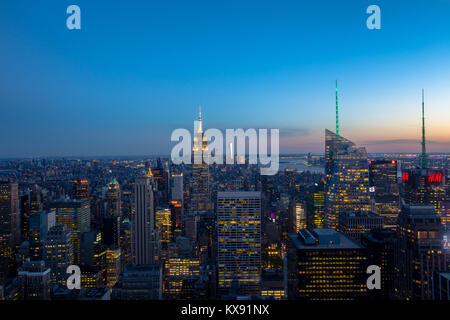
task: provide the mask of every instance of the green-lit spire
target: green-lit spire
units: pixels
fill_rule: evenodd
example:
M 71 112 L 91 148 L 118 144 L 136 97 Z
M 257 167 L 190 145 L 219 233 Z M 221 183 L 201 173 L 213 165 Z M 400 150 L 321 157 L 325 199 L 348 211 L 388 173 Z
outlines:
M 337 79 L 336 82 L 336 135 L 339 135 L 339 115 L 338 98 L 338 88 Z
M 426 146 L 425 129 L 425 125 L 424 106 L 424 91 L 422 88 L 422 145 L 421 164 L 421 168 L 423 168 L 423 169 L 427 168 L 427 161 Z

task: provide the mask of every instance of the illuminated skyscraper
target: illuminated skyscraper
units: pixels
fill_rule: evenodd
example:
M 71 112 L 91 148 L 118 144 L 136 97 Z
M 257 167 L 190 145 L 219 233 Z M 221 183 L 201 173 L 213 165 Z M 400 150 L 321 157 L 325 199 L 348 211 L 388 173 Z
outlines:
M 354 143 L 340 136 L 339 137 L 326 129 L 326 136 L 327 142 L 332 141 L 327 147 L 326 151 L 327 155 L 327 165 L 331 164 L 331 168 L 327 168 L 327 174 L 330 173 L 328 186 L 325 202 L 325 227 L 336 229 L 338 222 L 339 213 L 350 212 L 369 211 L 370 207 L 368 161 L 365 148 L 357 148 Z
M 367 296 L 366 276 L 367 260 L 366 249 L 343 234 L 331 229 L 315 229 L 312 231 L 302 230 L 297 234 L 289 234 L 287 261 L 288 299 L 293 300 L 301 299 L 310 300 L 351 300 L 362 299 Z
M 73 256 L 73 264 L 80 264 L 81 260 L 81 234 L 90 230 L 90 208 L 88 200 L 79 200 L 63 199 L 61 200 L 53 201 L 50 208 L 56 212 L 56 223 L 66 226 L 67 232 L 71 233 Z
M 175 240 L 177 236 L 181 236 L 183 231 L 183 208 L 182 201 L 177 200 L 173 200 L 169 202 L 169 207 L 171 211 L 171 219 L 172 235 Z
M 188 277 L 193 276 L 198 276 L 200 272 L 200 263 L 199 258 L 178 256 L 178 257 L 169 258 L 165 261 L 164 276 L 164 297 L 167 299 L 180 299 L 183 293 L 182 291 L 183 287 L 183 280 Z
M 433 291 L 432 288 L 432 275 L 434 271 L 446 270 L 446 259 L 443 249 L 442 243 L 443 238 L 442 227 L 439 216 L 435 214 L 434 207 L 429 205 L 403 205 L 399 217 L 399 227 L 398 232 L 399 240 L 395 257 L 396 261 L 397 274 L 396 279 L 397 294 L 400 299 L 417 300 L 431 299 Z
M 55 225 L 48 232 L 44 247 L 44 259 L 45 263 L 51 270 L 51 283 L 53 284 L 66 285 L 66 280 L 68 275 L 66 272 L 68 266 L 72 264 L 72 243 L 70 233 L 66 232 L 66 227 L 63 225 Z
M 355 148 L 355 144 L 343 137 L 336 134 L 327 129 L 325 131 L 325 166 L 326 182 L 328 186 L 331 176 L 334 165 L 335 159 L 338 153 L 342 153 L 349 149 Z
M 13 261 L 13 248 L 17 245 L 20 238 L 19 206 L 18 189 L 18 184 L 14 182 L 10 182 L 0 181 L 0 281 L 7 277 L 9 272 L 12 271 Z
M 79 178 L 74 180 L 73 187 L 73 197 L 76 199 L 81 200 L 85 200 L 89 199 L 90 195 L 90 187 L 89 180 L 86 178 Z
M 153 264 L 159 259 L 159 239 L 157 230 L 155 227 L 155 219 L 153 199 L 153 186 L 152 177 L 150 173 L 146 176 L 136 178 L 134 188 L 134 213 L 132 217 L 132 250 L 133 262 L 138 265 L 145 264 Z
M 383 217 L 385 227 L 390 229 L 395 230 L 397 226 L 397 220 L 400 209 L 400 201 L 399 188 L 397 178 L 397 161 L 393 160 L 371 160 L 369 163 L 369 178 L 370 192 L 374 200 L 376 213 Z
M 228 294 L 233 281 L 238 283 L 239 293 L 245 295 L 259 294 L 260 290 L 261 274 L 261 192 L 218 192 L 217 197 L 217 213 L 216 217 L 217 221 L 218 253 L 218 270 L 219 292 L 222 296 Z
M 297 233 L 299 230 L 308 228 L 307 227 L 306 206 L 304 202 L 296 201 L 292 201 L 289 205 L 289 228 L 288 228 L 290 233 Z
M 113 248 L 109 248 L 107 249 L 106 250 L 106 285 L 108 288 L 112 288 L 117 282 L 121 271 L 121 252 L 119 248 L 115 249 Z
M 158 232 L 159 237 L 161 246 L 160 256 L 161 260 L 165 260 L 167 258 L 168 248 L 169 243 L 173 240 L 171 211 L 169 207 L 164 206 L 156 208 L 155 213 L 155 225 Z
M 107 211 L 109 216 L 116 217 L 120 217 L 121 215 L 121 191 L 120 186 L 116 179 L 113 179 L 111 183 L 109 185 L 108 183 L 107 200 Z
M 211 203 L 209 185 L 209 165 L 203 161 L 203 154 L 207 152 L 208 148 L 208 142 L 206 136 L 203 135 L 202 120 L 201 112 L 200 110 L 198 121 L 198 126 L 194 135 L 193 142 L 193 156 L 192 179 L 192 187 L 190 209 L 192 211 L 209 211 L 211 208 Z
M 435 170 L 428 167 L 428 159 L 426 151 L 425 125 L 424 92 L 422 88 L 422 143 L 421 141 L 422 152 L 420 158 L 420 167 L 410 170 L 405 170 L 402 175 L 403 189 L 402 197 L 407 204 L 416 204 L 433 205 L 436 213 L 440 218 L 441 223 L 445 229 L 450 229 L 450 213 L 446 209 L 447 194 L 446 193 L 446 170 Z
M 308 188 L 306 201 L 307 213 L 307 224 L 308 228 L 313 229 L 319 229 L 324 227 L 324 218 L 325 196 L 324 187 L 326 186 L 322 182 L 318 184 L 315 184 L 309 188 Z

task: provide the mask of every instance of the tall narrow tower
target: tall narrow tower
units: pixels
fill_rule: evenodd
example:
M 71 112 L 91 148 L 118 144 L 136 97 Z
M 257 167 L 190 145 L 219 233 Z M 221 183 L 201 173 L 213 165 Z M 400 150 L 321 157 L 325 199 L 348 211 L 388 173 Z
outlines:
M 337 79 L 336 82 L 336 135 L 339 135 L 339 115 L 338 98 L 338 88 Z
M 194 159 L 192 174 L 192 190 L 189 209 L 192 211 L 209 211 L 211 207 L 210 199 L 209 180 L 209 164 L 203 160 L 205 154 L 207 157 L 208 147 L 208 139 L 203 135 L 201 106 L 199 110 L 198 124 L 193 139 L 193 161 Z
M 422 145 L 421 164 L 421 168 L 423 169 L 427 168 L 427 161 L 426 146 L 425 129 L 425 125 L 424 106 L 424 91 L 422 88 Z

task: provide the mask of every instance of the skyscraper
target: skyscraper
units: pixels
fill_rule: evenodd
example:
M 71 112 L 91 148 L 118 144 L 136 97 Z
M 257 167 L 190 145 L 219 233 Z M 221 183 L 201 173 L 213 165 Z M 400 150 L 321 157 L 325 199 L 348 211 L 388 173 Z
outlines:
M 169 201 L 168 200 L 169 190 L 169 174 L 167 170 L 163 167 L 162 160 L 160 157 L 157 162 L 157 167 L 152 169 L 154 182 L 156 188 L 155 188 L 158 192 L 162 201 L 165 202 Z
M 354 240 L 360 242 L 362 235 L 367 234 L 374 229 L 379 229 L 383 228 L 383 218 L 376 214 L 372 212 L 343 212 L 339 214 L 338 226 L 337 230 L 348 236 Z
M 145 264 L 152 264 L 156 263 L 159 256 L 159 239 L 157 230 L 155 227 L 155 217 L 153 200 L 153 185 L 151 175 L 149 174 L 146 176 L 136 178 L 134 188 L 134 213 L 132 217 L 132 254 L 134 263 L 138 265 Z
M 326 172 L 329 177 L 325 202 L 325 223 L 326 227 L 336 229 L 338 222 L 339 213 L 349 212 L 370 211 L 370 206 L 368 164 L 367 155 L 365 148 L 357 148 L 354 143 L 342 137 L 334 134 L 326 129 Z
M 288 228 L 290 233 L 297 233 L 299 230 L 308 228 L 307 227 L 307 226 L 306 206 L 304 202 L 298 201 L 293 200 L 289 205 L 289 228 Z
M 446 180 L 446 175 L 444 170 L 415 168 L 415 169 L 404 170 L 402 177 L 403 187 L 402 197 L 406 204 L 417 204 L 430 205 L 434 206 L 435 212 L 440 218 L 441 223 L 445 229 L 450 229 L 450 215 L 446 208 L 446 190 L 445 186 Z
M 367 296 L 366 276 L 367 260 L 367 253 L 364 247 L 343 234 L 331 229 L 315 229 L 311 231 L 301 230 L 296 234 L 289 234 L 287 261 L 288 299 L 293 300 L 301 299 L 308 300 L 349 300 L 362 299 Z
M 323 228 L 324 224 L 324 216 L 325 198 L 325 194 L 324 190 L 325 186 L 323 182 L 317 183 L 312 186 L 308 188 L 306 201 L 307 211 L 307 225 L 309 229 Z
M 81 234 L 90 230 L 90 208 L 88 200 L 80 200 L 62 199 L 51 202 L 51 209 L 56 212 L 56 223 L 66 226 L 67 232 L 71 233 L 73 256 L 73 263 L 79 265 L 81 262 Z
M 426 151 L 425 124 L 424 93 L 422 88 L 422 140 L 421 144 L 422 150 L 420 158 L 420 167 L 409 170 L 405 170 L 402 175 L 403 187 L 403 192 L 402 196 L 407 204 L 418 204 L 433 205 L 435 209 L 435 213 L 439 216 L 442 224 L 445 229 L 450 228 L 450 213 L 446 209 L 447 194 L 445 185 L 447 176 L 445 170 L 436 170 L 428 167 L 428 157 Z
M 259 294 L 261 277 L 261 192 L 218 192 L 217 197 L 217 213 L 216 217 L 217 221 L 218 269 L 219 292 L 222 296 L 228 294 L 233 282 L 237 281 L 240 294 L 245 295 Z
M 39 211 L 34 213 L 30 216 L 29 223 L 29 234 L 30 252 L 31 260 L 43 260 L 44 256 L 44 245 L 49 229 L 56 225 L 56 220 L 55 211 L 48 210 L 46 211 Z
M 181 173 L 179 174 L 172 174 L 171 179 L 171 200 L 174 201 L 179 201 L 183 202 L 183 174 Z
M 369 163 L 369 182 L 370 188 L 375 204 L 376 213 L 383 217 L 385 227 L 391 229 L 395 230 L 397 226 L 397 220 L 400 209 L 400 199 L 399 188 L 397 178 L 397 161 L 393 160 L 371 160 Z
M 394 281 L 396 277 L 395 268 L 395 251 L 397 243 L 397 238 L 395 230 L 383 229 L 376 229 L 367 234 L 362 235 L 361 243 L 368 251 L 368 265 L 376 265 L 380 267 L 381 271 L 381 289 L 377 290 L 371 290 L 370 295 L 377 299 L 394 299 L 395 286 Z
M 23 294 L 25 300 L 50 300 L 50 268 L 46 267 L 44 261 L 31 261 L 27 260 L 24 264 L 19 270 L 18 275 Z
M 90 187 L 89 180 L 86 178 L 78 178 L 74 180 L 73 187 L 73 198 L 80 200 L 85 200 L 89 199 L 90 195 Z
M 350 148 L 355 148 L 355 144 L 343 137 L 338 135 L 327 129 L 325 131 L 325 167 L 326 183 L 328 186 L 334 165 L 335 159 L 338 153 L 344 152 Z
M 109 185 L 108 183 L 107 200 L 107 211 L 109 216 L 116 217 L 120 217 L 121 215 L 121 191 L 120 186 L 116 179 L 113 179 Z
M 51 283 L 54 284 L 65 285 L 68 274 L 66 272 L 68 266 L 72 264 L 72 243 L 71 238 L 64 225 L 56 225 L 49 229 L 44 245 L 44 259 L 45 263 L 51 270 Z
M 398 233 L 399 239 L 395 257 L 396 261 L 397 274 L 396 279 L 397 294 L 400 299 L 413 300 L 418 300 L 431 299 L 433 291 L 432 288 L 432 275 L 434 271 L 444 270 L 446 258 L 443 249 L 442 242 L 443 236 L 442 231 L 442 227 L 439 216 L 435 214 L 434 207 L 429 205 L 404 205 L 403 204 L 399 217 L 399 228 Z
M 14 258 L 13 255 L 13 249 L 18 243 L 20 236 L 19 208 L 18 185 L 16 182 L 12 182 L 0 181 L 0 281 L 7 277 L 12 267 Z
M 206 136 L 203 135 L 202 120 L 201 112 L 200 110 L 198 121 L 198 127 L 194 135 L 193 142 L 193 156 L 192 179 L 191 206 L 190 204 L 190 211 L 208 211 L 211 209 L 211 205 L 209 185 L 209 165 L 203 162 L 203 154 L 207 152 L 208 148 L 208 142 Z

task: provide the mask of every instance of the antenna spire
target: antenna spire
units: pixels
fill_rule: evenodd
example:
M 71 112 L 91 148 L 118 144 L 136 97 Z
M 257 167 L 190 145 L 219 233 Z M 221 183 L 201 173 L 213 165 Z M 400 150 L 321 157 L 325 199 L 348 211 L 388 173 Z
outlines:
M 201 103 L 199 106 L 199 121 L 202 121 L 201 108 Z
M 421 168 L 423 169 L 427 168 L 427 160 L 426 147 L 425 128 L 425 124 L 424 97 L 424 89 L 422 89 L 422 145 L 421 164 Z
M 338 83 L 336 79 L 336 135 L 339 135 L 339 115 L 338 98 Z

